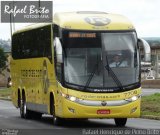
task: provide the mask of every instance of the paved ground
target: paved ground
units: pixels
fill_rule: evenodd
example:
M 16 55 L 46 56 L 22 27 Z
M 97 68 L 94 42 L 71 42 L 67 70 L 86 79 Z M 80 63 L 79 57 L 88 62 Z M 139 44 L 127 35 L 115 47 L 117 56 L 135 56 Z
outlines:
M 17 109 L 13 106 L 11 102 L 9 101 L 0 100 L 0 129 L 4 129 L 1 131 L 4 135 L 5 132 L 19 132 L 20 135 L 22 134 L 25 135 L 33 133 L 31 134 L 50 134 L 52 133 L 53 135 L 62 134 L 68 135 L 71 134 L 71 135 L 78 134 L 86 134 L 86 133 L 89 129 L 94 130 L 107 130 L 107 131 L 112 129 L 117 131 L 118 133 L 119 129 L 120 128 L 115 127 L 114 121 L 111 119 L 91 119 L 87 121 L 69 121 L 63 124 L 63 126 L 54 126 L 52 123 L 52 117 L 47 115 L 45 115 L 39 120 L 29 120 L 21 119 L 19 113 L 19 109 Z M 158 129 L 160 135 L 160 121 L 156 120 L 138 119 L 140 118 L 137 119 L 129 119 L 125 128 L 122 129 L 126 130 L 130 130 L 134 131 L 134 129 Z M 11 130 L 7 131 L 6 129 L 14 129 L 13 131 Z
M 43 115 L 42 119 L 38 120 L 29 120 L 21 119 L 19 113 L 19 109 L 17 109 L 13 106 L 11 102 L 9 101 L 0 100 L 0 129 L 3 129 L 0 133 L 4 134 L 9 132 L 10 133 L 14 133 L 18 132 L 18 135 L 39 134 L 41 135 L 46 134 L 56 134 L 54 135 L 61 134 L 73 134 L 71 135 L 78 134 L 76 135 L 81 134 L 79 135 L 86 134 L 92 134 L 88 132 L 90 131 L 94 131 L 98 134 L 103 130 L 107 130 L 107 132 L 112 129 L 118 132 L 120 128 L 115 127 L 114 121 L 111 119 L 91 119 L 87 121 L 68 121 L 61 126 L 54 126 L 52 123 L 52 117 L 47 115 Z M 123 128 L 124 135 L 126 130 L 129 132 L 139 132 L 133 130 L 138 129 L 159 129 L 158 132 L 160 135 L 160 121 L 156 120 L 138 119 L 128 119 L 128 120 L 127 124 L 125 128 Z M 143 96 L 150 95 L 156 93 L 160 93 L 160 89 L 142 89 L 142 94 Z M 15 129 L 13 130 L 7 130 L 5 129 Z
M 156 93 L 160 93 L 160 89 L 144 89 L 143 87 L 142 91 L 142 95 L 145 96 L 150 95 Z

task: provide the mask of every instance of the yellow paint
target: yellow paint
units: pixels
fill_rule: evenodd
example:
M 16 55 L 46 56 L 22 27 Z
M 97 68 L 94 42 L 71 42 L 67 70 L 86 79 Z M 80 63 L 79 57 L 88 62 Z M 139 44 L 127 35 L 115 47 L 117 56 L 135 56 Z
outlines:
M 78 104 L 75 103 L 64 99 L 63 100 L 61 104 L 62 105 L 61 110 L 62 111 L 57 111 L 57 115 L 60 117 L 69 118 L 133 118 L 140 117 L 140 104 L 141 100 L 140 99 L 136 101 L 129 104 L 128 104 L 121 106 L 90 106 L 86 106 Z M 104 110 L 102 109 L 106 110 L 110 110 L 110 114 L 97 114 L 97 110 Z M 135 108 L 136 106 L 137 110 L 133 113 L 131 113 L 131 109 Z M 75 110 L 75 113 L 70 112 L 68 108 L 71 108 Z
M 140 99 L 126 105 L 118 106 L 110 106 L 112 107 L 104 106 L 97 106 L 99 107 L 91 106 L 86 106 L 75 103 L 68 100 L 61 96 L 60 92 L 61 93 L 67 94 L 71 96 L 74 96 L 81 99 L 92 100 L 102 101 L 107 100 L 117 100 L 126 99 L 132 97 L 132 96 L 141 94 L 141 88 L 125 92 L 119 93 L 90 93 L 82 92 L 65 88 L 56 80 L 54 64 L 50 62 L 48 58 L 34 58 L 30 59 L 25 59 L 17 60 L 11 59 L 11 75 L 13 84 L 12 87 L 13 90 L 12 95 L 12 99 L 13 103 L 16 107 L 18 106 L 17 102 L 18 98 L 18 89 L 22 95 L 22 90 L 24 90 L 26 94 L 26 98 L 27 102 L 39 104 L 47 105 L 48 109 L 48 114 L 50 114 L 50 93 L 54 93 L 56 111 L 56 115 L 61 117 L 68 118 L 104 118 L 127 117 L 140 117 Z M 77 14 L 75 11 L 70 13 L 59 13 L 55 14 L 53 23 L 56 24 L 62 28 L 82 30 L 91 30 L 89 31 L 97 30 L 101 30 L 105 31 L 110 30 L 133 30 L 134 27 L 128 19 L 120 15 L 103 13 L 101 14 Z M 86 22 L 84 19 L 87 17 L 95 17 L 93 16 L 107 18 L 111 21 L 107 24 L 102 26 L 95 26 Z M 44 92 L 43 81 L 43 62 L 46 61 L 48 69 L 47 71 L 49 82 L 48 89 L 47 93 Z M 37 25 L 32 25 L 18 31 L 13 34 L 27 31 L 41 27 L 50 24 L 35 24 Z M 110 109 L 111 114 L 99 115 L 95 112 L 100 109 Z M 71 113 L 68 109 L 69 108 L 75 109 L 75 114 Z M 134 113 L 130 113 L 131 109 L 135 108 L 136 107 L 138 108 Z M 52 58 L 54 55 L 52 50 L 52 52 Z M 53 38 L 52 40 L 52 46 L 53 44 Z M 53 45 L 52 48 L 53 51 Z

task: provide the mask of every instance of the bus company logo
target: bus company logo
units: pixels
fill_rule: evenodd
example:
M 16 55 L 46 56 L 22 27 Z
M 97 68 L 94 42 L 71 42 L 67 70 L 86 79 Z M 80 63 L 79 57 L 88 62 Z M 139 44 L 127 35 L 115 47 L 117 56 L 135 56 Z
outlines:
M 111 21 L 111 20 L 105 17 L 101 17 L 97 16 L 99 17 L 93 16 L 89 17 L 86 17 L 84 20 L 88 23 L 95 26 L 103 26 L 108 25 Z
M 102 101 L 101 104 L 102 106 L 106 106 L 107 104 L 107 102 L 106 101 Z
M 1 22 L 23 22 L 27 23 L 32 22 L 43 22 L 47 23 L 52 21 L 52 1 L 2 1 L 1 4 Z

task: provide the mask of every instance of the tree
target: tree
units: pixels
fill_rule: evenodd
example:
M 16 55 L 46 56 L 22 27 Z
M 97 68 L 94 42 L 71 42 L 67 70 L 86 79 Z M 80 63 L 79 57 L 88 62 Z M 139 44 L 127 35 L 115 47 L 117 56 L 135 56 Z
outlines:
M 1 72 L 6 66 L 6 61 L 7 59 L 4 52 L 2 48 L 0 48 L 0 74 Z

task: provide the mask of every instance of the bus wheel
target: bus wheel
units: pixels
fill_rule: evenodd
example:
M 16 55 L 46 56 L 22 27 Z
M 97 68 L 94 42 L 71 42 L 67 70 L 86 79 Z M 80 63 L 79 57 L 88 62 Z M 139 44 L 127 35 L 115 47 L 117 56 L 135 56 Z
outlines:
M 63 118 L 61 118 L 55 115 L 55 107 L 53 107 L 53 124 L 59 126 L 57 125 L 62 125 L 63 121 Z
M 53 121 L 54 125 L 58 125 L 56 126 L 62 125 L 63 121 L 63 119 L 59 117 L 55 116 L 53 116 Z
M 32 112 L 31 111 L 27 109 L 25 97 L 23 96 L 21 101 L 20 104 L 20 114 L 21 118 L 23 118 L 27 119 L 31 118 L 32 113 L 31 115 Z
M 32 112 L 32 118 L 37 119 L 41 119 L 42 115 L 42 113 L 36 112 Z
M 124 127 L 126 125 L 127 119 L 128 118 L 115 118 L 114 120 L 117 127 Z

